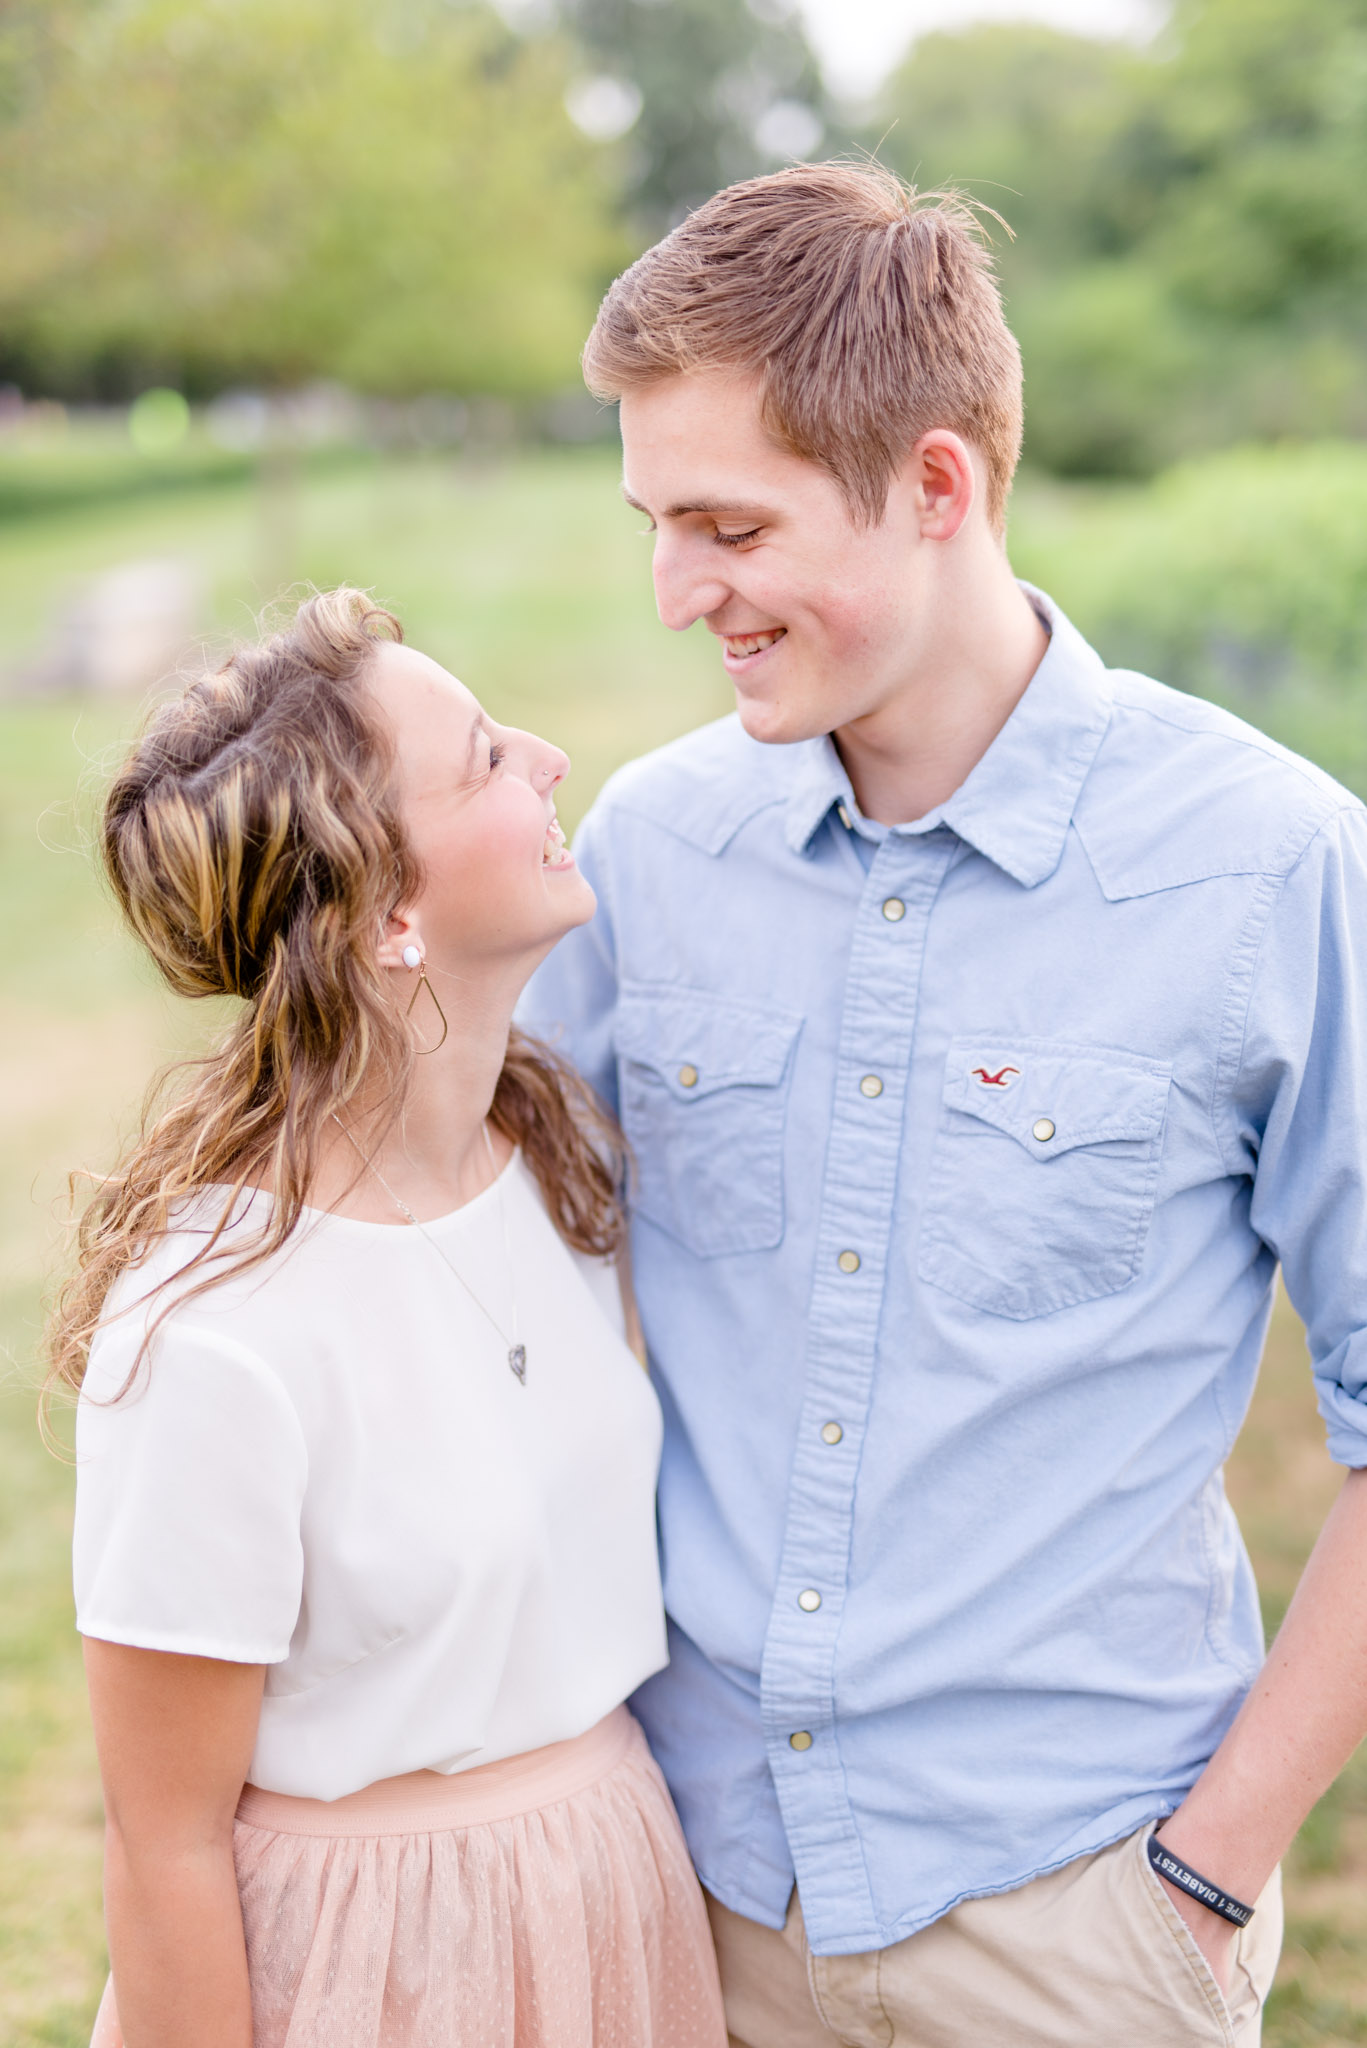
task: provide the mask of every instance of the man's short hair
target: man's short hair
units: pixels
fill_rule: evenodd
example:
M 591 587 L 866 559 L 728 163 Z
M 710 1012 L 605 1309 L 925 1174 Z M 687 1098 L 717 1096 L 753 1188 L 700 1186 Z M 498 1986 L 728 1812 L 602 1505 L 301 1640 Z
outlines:
M 955 194 L 921 194 L 878 164 L 831 163 L 788 168 L 720 191 L 621 275 L 607 293 L 584 353 L 585 381 L 602 399 L 683 372 L 718 369 L 759 376 L 763 424 L 779 443 L 821 466 L 841 485 L 854 519 L 871 526 L 882 520 L 891 484 L 917 440 L 935 426 L 955 431 L 979 450 L 988 464 L 988 519 L 1000 533 L 1022 436 L 1022 384 L 1019 348 L 1006 325 L 989 253 L 974 210 Z

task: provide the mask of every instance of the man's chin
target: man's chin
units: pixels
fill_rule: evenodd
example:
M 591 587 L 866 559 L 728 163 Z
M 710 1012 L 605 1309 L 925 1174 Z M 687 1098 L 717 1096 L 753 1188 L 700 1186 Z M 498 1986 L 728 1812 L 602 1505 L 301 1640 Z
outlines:
M 739 720 L 746 734 L 762 744 L 790 744 L 824 735 L 831 728 L 813 708 L 756 697 L 748 697 L 737 691 L 736 698 Z

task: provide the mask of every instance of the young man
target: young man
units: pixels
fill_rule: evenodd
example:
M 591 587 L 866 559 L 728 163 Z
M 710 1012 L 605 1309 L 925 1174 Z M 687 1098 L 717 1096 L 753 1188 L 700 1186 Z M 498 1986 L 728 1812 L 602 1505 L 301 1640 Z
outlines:
M 954 203 L 923 203 L 878 168 L 801 167 L 718 194 L 612 287 L 586 351 L 590 385 L 621 398 L 626 494 L 655 524 L 655 589 L 665 625 L 707 624 L 737 689 L 738 712 L 614 777 L 576 842 L 601 908 L 540 972 L 527 1020 L 565 1046 L 621 1116 L 637 1155 L 633 1242 L 641 1310 L 669 1426 L 659 1502 L 673 1662 L 636 1702 L 681 1811 L 714 1918 L 733 2041 L 743 2047 L 1043 2048 L 1255 2042 L 1280 1940 L 1277 1861 L 1367 1724 L 1367 1028 L 1367 813 L 1331 780 L 1218 709 L 1102 663 L 1050 601 L 1012 579 L 1002 535 L 1020 428 L 1020 366 L 972 221 Z M 1266 1666 L 1251 1573 L 1219 1476 L 1252 1391 L 1278 1264 L 1306 1323 L 1333 1455 L 1352 1470 Z

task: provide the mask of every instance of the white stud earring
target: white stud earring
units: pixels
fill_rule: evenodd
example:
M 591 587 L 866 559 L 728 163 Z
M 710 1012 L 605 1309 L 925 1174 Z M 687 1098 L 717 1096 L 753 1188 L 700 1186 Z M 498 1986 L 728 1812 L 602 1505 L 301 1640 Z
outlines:
M 404 948 L 401 956 L 403 964 L 410 969 L 417 969 L 422 963 L 423 957 L 420 948 L 412 943 Z

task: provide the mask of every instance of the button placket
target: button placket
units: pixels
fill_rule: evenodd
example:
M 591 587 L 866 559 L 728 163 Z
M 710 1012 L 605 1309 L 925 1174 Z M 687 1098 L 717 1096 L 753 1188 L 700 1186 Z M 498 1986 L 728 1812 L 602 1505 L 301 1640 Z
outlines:
M 800 1885 L 814 1896 L 864 1899 L 868 1888 L 835 1745 L 821 1739 L 834 1723 L 836 1646 L 846 1587 L 853 1518 L 853 1484 L 869 1407 L 902 1134 L 900 1113 L 915 1034 L 920 975 L 928 918 L 957 841 L 926 837 L 885 840 L 872 861 L 856 915 L 837 1055 L 838 1086 L 827 1153 L 808 1326 L 804 1405 L 791 1472 L 784 1541 L 762 1663 L 762 1702 L 773 1775 Z M 794 1755 L 794 1730 L 807 1737 L 811 1752 Z

